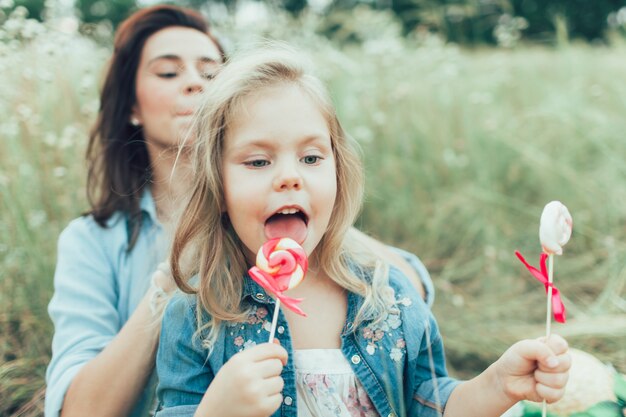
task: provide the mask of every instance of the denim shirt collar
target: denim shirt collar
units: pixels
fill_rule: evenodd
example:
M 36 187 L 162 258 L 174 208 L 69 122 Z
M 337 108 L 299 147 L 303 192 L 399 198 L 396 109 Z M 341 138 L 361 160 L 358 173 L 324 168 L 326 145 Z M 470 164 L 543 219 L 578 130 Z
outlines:
M 141 216 L 140 218 L 142 223 L 147 221 L 149 226 L 155 226 L 158 228 L 162 228 L 157 216 L 156 205 L 149 186 L 146 186 L 143 191 L 140 201 L 140 210 Z M 135 218 L 128 213 L 123 216 L 124 217 L 127 235 L 127 242 L 130 241 L 134 225 Z
M 153 222 L 158 223 L 158 221 L 156 209 L 156 205 L 149 186 L 146 186 L 142 195 L 140 202 L 140 210 L 144 213 L 148 215 Z

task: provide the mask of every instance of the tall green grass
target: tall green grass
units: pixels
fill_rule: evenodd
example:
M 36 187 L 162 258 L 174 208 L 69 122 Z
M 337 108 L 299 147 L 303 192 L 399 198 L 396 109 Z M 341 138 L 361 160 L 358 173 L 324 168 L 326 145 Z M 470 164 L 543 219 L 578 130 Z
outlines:
M 436 308 L 454 375 L 467 377 L 482 369 L 517 338 L 541 336 L 545 314 L 544 290 L 512 255 L 517 248 L 536 264 L 539 255 L 538 222 L 543 205 L 556 198 L 567 204 L 574 218 L 574 234 L 563 255 L 555 262 L 555 281 L 564 296 L 571 322 L 554 330 L 567 335 L 571 344 L 586 350 L 626 372 L 626 186 L 626 117 L 625 46 L 606 48 L 577 45 L 555 50 L 527 47 L 511 50 L 462 50 L 439 43 L 436 39 L 402 40 L 392 31 L 379 39 L 373 37 L 363 45 L 338 47 L 307 33 L 280 24 L 282 36 L 312 52 L 321 76 L 328 82 L 345 127 L 361 144 L 366 165 L 368 196 L 357 226 L 381 239 L 417 253 L 429 267 L 437 288 Z M 0 29 L 0 240 L 0 415 L 41 415 L 45 366 L 49 358 L 52 327 L 45 310 L 51 295 L 57 236 L 69 220 L 86 210 L 84 153 L 89 127 L 95 116 L 99 79 L 108 51 L 79 36 L 67 36 L 39 27 L 26 33 L 24 20 L 19 26 Z
M 554 198 L 566 203 L 574 217 L 574 235 L 563 256 L 556 259 L 556 283 L 565 298 L 571 320 L 570 326 L 556 326 L 554 330 L 568 335 L 573 345 L 586 349 L 624 370 L 626 366 L 625 292 L 626 274 L 626 240 L 625 133 L 626 87 L 619 75 L 626 67 L 620 57 L 624 48 L 596 48 L 577 46 L 559 50 L 536 49 L 459 51 L 449 47 L 406 49 L 390 55 L 383 51 L 377 55 L 356 51 L 347 52 L 354 65 L 331 80 L 340 110 L 349 130 L 364 144 L 370 193 L 359 226 L 384 240 L 399 244 L 420 255 L 428 265 L 439 291 L 435 311 L 442 325 L 452 363 L 459 373 L 478 371 L 517 338 L 542 335 L 545 312 L 545 295 L 541 284 L 532 279 L 512 253 L 518 249 L 537 264 L 539 255 L 538 222 L 543 206 Z M 592 337 L 586 329 L 597 329 Z

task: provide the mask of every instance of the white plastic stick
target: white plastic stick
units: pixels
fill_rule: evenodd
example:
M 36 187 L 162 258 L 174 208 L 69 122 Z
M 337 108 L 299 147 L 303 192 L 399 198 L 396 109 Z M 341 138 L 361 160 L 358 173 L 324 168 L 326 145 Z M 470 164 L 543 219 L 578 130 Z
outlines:
M 554 255 L 550 254 L 548 257 L 548 280 L 547 305 L 546 330 L 546 341 L 550 337 L 551 331 L 552 302 L 552 297 L 553 289 L 552 285 L 553 281 L 553 263 Z M 545 398 L 542 403 L 542 417 L 546 417 L 547 413 L 547 404 Z
M 278 317 L 278 313 L 280 309 L 280 299 L 277 298 L 276 300 L 274 312 L 270 331 L 269 343 L 273 343 Z

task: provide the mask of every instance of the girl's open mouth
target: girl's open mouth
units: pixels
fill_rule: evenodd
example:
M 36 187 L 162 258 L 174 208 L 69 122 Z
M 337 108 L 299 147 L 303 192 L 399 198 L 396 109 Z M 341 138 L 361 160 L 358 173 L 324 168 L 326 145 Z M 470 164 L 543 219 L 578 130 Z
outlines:
M 283 207 L 265 221 L 265 235 L 267 239 L 280 238 L 288 237 L 301 244 L 303 243 L 307 236 L 308 232 L 307 226 L 308 224 L 308 217 L 306 213 L 300 209 L 295 207 Z

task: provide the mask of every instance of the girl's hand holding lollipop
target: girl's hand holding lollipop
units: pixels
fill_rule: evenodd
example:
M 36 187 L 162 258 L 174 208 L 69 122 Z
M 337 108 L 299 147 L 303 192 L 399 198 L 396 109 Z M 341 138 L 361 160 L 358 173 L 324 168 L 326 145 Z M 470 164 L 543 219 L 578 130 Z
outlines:
M 198 409 L 201 415 L 214 415 L 239 417 L 268 416 L 281 406 L 284 382 L 281 376 L 282 370 L 287 361 L 288 353 L 283 347 L 273 343 L 279 309 L 281 303 L 300 315 L 307 315 L 296 305 L 303 300 L 285 296 L 283 292 L 298 285 L 304 277 L 308 267 L 308 260 L 305 252 L 301 246 L 290 238 L 276 238 L 268 241 L 259 249 L 255 266 L 249 269 L 249 276 L 277 299 L 270 333 L 269 344 L 260 344 L 236 354 L 218 372 L 206 393 Z

